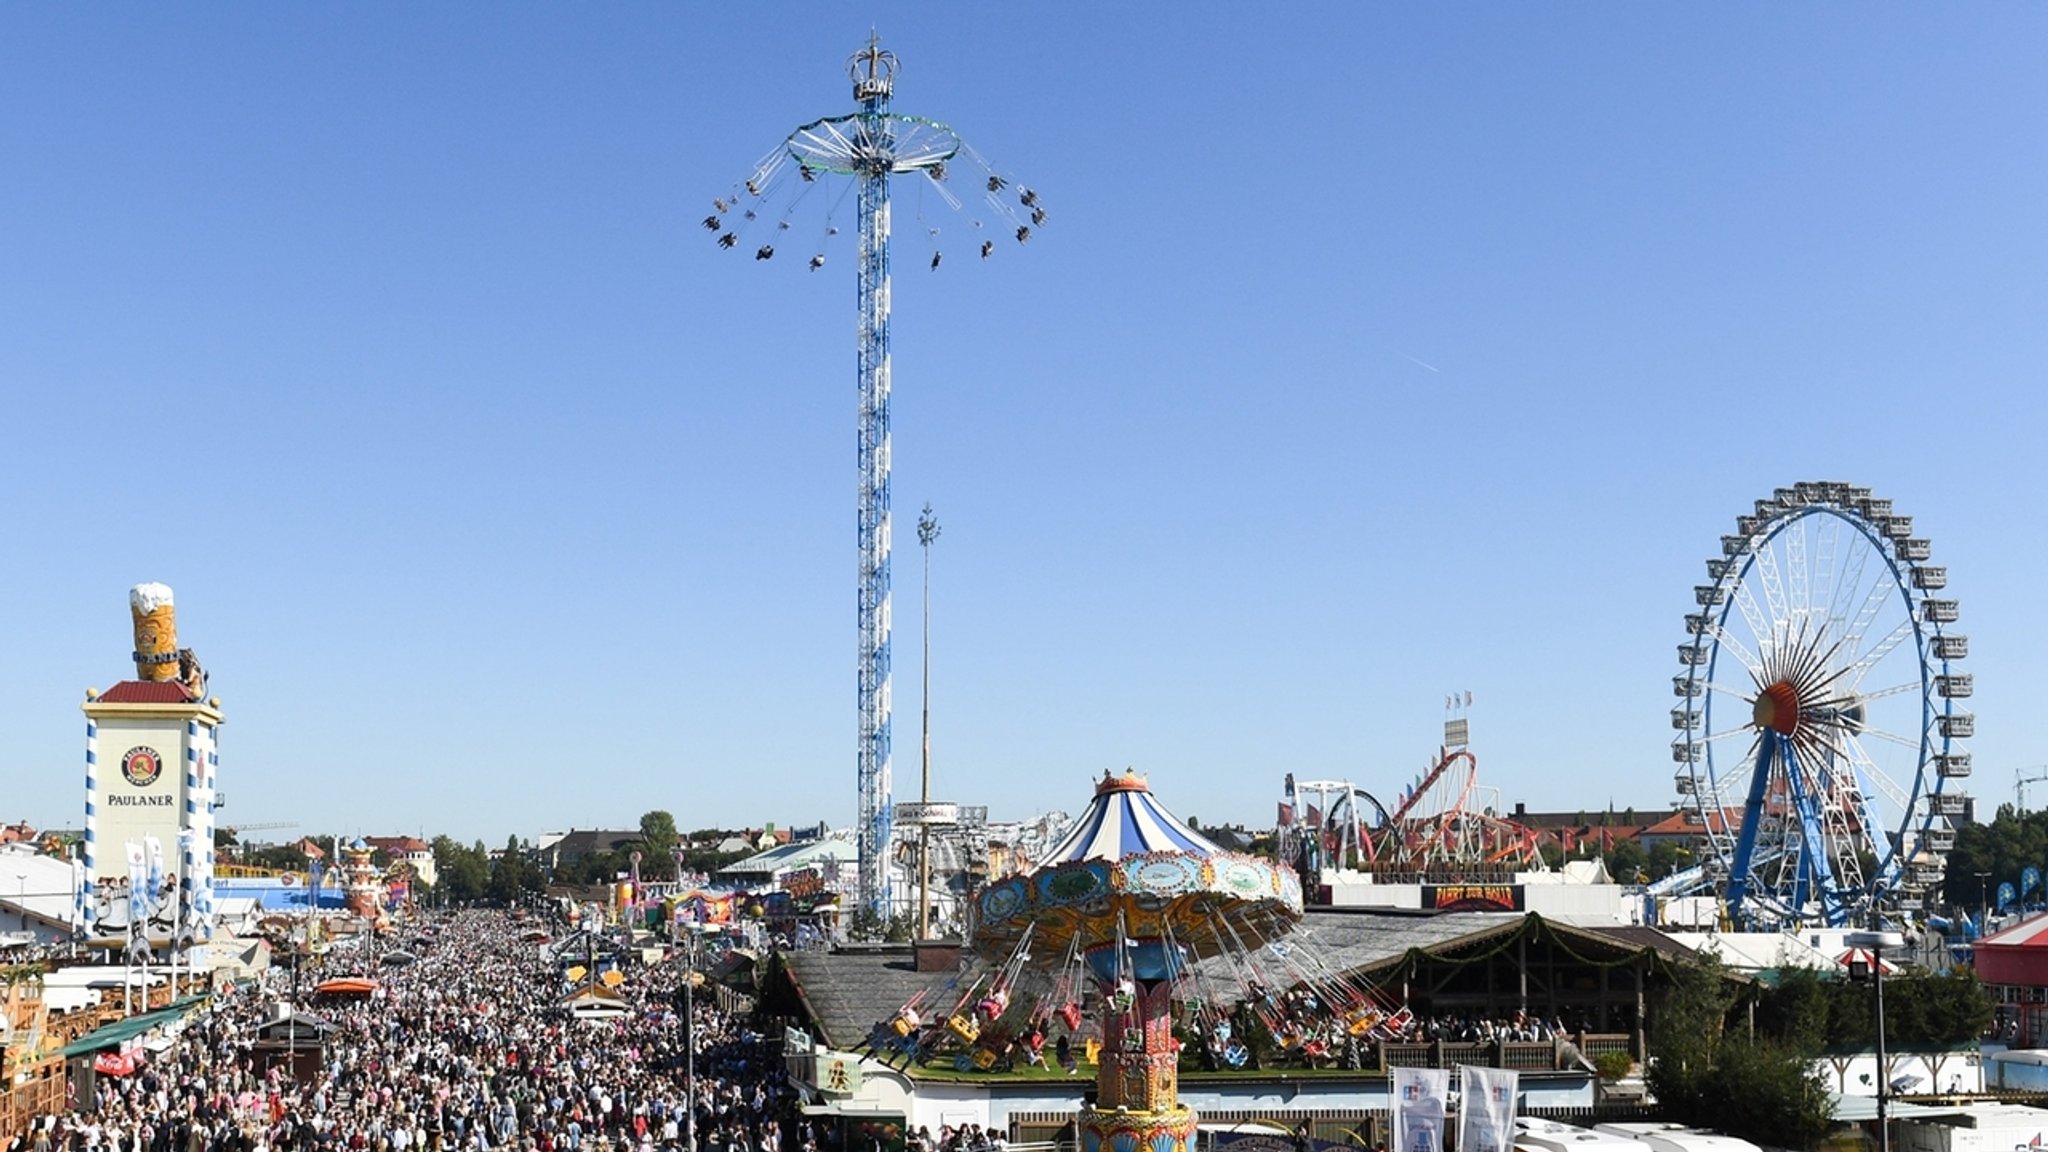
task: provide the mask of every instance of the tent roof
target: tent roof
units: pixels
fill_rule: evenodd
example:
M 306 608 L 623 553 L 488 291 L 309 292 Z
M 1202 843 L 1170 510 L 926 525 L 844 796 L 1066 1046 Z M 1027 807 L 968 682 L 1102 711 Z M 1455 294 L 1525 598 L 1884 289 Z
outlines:
M 76 1039 L 62 1049 L 60 1055 L 67 1057 L 117 1046 L 123 1042 L 181 1017 L 207 999 L 206 994 L 181 998 L 165 1008 L 135 1015 L 103 1026 Z
M 2048 949 L 2048 914 L 2042 914 L 2022 921 L 1978 940 L 1974 945 L 1978 948 L 2023 948 L 2031 950 Z
M 1164 809 L 1152 794 L 1145 779 L 1129 772 L 1121 776 L 1107 776 L 1097 784 L 1094 799 L 1040 863 L 1049 866 L 1086 860 L 1118 860 L 1131 855 L 1156 852 L 1171 852 L 1213 857 L 1223 850 Z

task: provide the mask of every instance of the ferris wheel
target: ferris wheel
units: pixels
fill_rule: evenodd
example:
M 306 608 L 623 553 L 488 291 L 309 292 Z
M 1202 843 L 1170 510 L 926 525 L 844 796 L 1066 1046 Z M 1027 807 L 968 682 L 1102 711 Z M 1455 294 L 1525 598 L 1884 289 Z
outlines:
M 1947 569 L 1930 564 L 1931 542 L 1912 533 L 1912 521 L 1867 489 L 1834 482 L 1802 482 L 1756 502 L 1707 563 L 1708 582 L 1696 587 L 1673 683 L 1676 787 L 1705 833 L 1700 879 L 1717 886 L 1731 920 L 1755 928 L 1863 924 L 1923 909 L 1925 893 L 1939 885 L 1967 799 L 1958 790 L 1970 771 L 1972 676 L 1954 667 L 1968 652 L 1967 638 L 1955 630 L 1959 602 L 1946 597 Z

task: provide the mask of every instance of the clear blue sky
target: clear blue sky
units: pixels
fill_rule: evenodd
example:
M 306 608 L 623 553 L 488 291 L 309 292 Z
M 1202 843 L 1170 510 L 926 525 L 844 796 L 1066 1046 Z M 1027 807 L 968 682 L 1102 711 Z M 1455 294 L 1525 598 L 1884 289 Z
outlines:
M 853 285 L 849 259 L 817 274 L 714 250 L 698 221 L 795 124 L 852 107 L 842 64 L 874 25 L 903 60 L 895 108 L 938 118 L 1042 191 L 1053 218 L 1031 246 L 932 272 L 900 258 L 895 299 L 897 786 L 916 792 L 918 507 L 933 502 L 937 791 L 1009 818 L 1080 803 L 1103 768 L 1147 770 L 1170 808 L 1208 820 L 1269 820 L 1285 771 L 1395 792 L 1434 751 L 1446 691 L 1472 689 L 1476 752 L 1507 801 L 1566 808 L 1670 803 L 1670 676 L 1701 564 L 1750 501 L 1798 478 L 1850 479 L 1894 498 L 1949 566 L 1978 680 L 1977 793 L 2009 799 L 2014 769 L 2048 762 L 2041 470 L 2048 304 L 2048 10 L 2038 6 L 1501 4 L 1240 6 L 370 5 L 12 6 L 0 13 L 0 392 L 4 404 L 0 819 L 79 822 L 83 691 L 127 672 L 126 588 L 164 580 L 226 706 L 223 820 L 492 838 L 673 810 L 684 827 L 853 818 Z

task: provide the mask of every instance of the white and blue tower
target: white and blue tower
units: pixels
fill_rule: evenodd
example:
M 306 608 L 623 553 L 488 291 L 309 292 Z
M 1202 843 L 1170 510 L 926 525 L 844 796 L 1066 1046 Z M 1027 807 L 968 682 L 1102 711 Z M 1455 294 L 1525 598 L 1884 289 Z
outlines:
M 996 235 L 1024 244 L 1047 217 L 1036 193 L 995 172 L 948 125 L 889 110 L 899 61 L 874 36 L 847 64 L 858 111 L 805 123 L 767 155 L 730 195 L 713 200 L 714 214 L 702 221 L 723 250 L 752 250 L 756 262 L 773 260 L 777 245 L 801 242 L 812 235 L 795 229 L 793 219 L 803 204 L 823 204 L 828 212 L 806 266 L 814 272 L 825 267 L 828 238 L 839 234 L 829 214 L 840 201 L 831 183 L 851 180 L 857 191 L 857 646 L 856 661 L 859 903 L 862 909 L 880 915 L 892 910 L 887 864 L 892 829 L 891 716 L 891 584 L 890 439 L 891 183 L 896 174 L 914 175 L 920 221 L 931 248 L 927 265 L 935 273 L 942 263 L 941 230 L 922 215 L 927 190 L 937 205 L 970 217 L 969 249 L 986 262 L 996 249 Z M 988 232 L 948 187 L 956 164 L 975 169 L 968 179 L 980 213 L 995 227 Z
M 190 649 L 178 647 L 172 590 L 161 584 L 141 584 L 130 592 L 136 675 L 101 692 L 89 691 L 82 707 L 86 720 L 83 880 L 89 889 L 80 900 L 85 933 L 92 937 L 127 934 L 168 939 L 175 948 L 210 938 L 213 918 L 214 822 L 219 730 L 224 720 L 219 700 L 207 694 L 207 677 Z M 153 841 L 174 855 L 163 893 L 151 893 L 149 923 L 140 929 L 129 923 L 130 901 L 114 895 L 132 882 L 128 847 Z

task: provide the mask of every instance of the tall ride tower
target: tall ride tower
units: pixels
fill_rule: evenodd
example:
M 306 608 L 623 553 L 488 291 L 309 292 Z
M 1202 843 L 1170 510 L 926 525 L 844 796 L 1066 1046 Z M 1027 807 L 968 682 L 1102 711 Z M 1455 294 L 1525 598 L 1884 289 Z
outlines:
M 986 262 L 996 250 L 995 234 L 1024 244 L 1047 217 L 1036 193 L 994 170 L 947 125 L 889 110 L 899 61 L 874 36 L 847 64 L 858 111 L 805 124 L 764 157 L 745 181 L 713 202 L 714 214 L 702 221 L 723 250 L 752 250 L 757 262 L 773 260 L 777 245 L 816 239 L 805 266 L 815 273 L 826 265 L 840 196 L 831 184 L 851 180 L 857 187 L 857 716 L 858 859 L 861 908 L 880 915 L 891 909 L 886 864 L 891 833 L 891 595 L 890 438 L 891 184 L 894 174 L 916 174 L 917 216 L 930 246 L 928 269 L 937 272 L 944 258 L 943 230 L 924 217 L 925 192 L 971 225 L 969 245 Z M 972 186 L 979 203 L 972 213 L 947 186 L 959 165 L 973 166 Z M 825 219 L 815 233 L 797 230 L 796 218 L 805 205 L 821 205 Z

